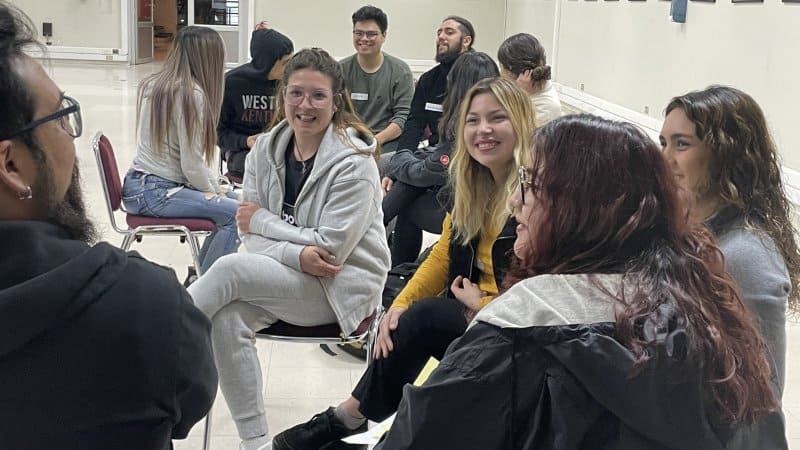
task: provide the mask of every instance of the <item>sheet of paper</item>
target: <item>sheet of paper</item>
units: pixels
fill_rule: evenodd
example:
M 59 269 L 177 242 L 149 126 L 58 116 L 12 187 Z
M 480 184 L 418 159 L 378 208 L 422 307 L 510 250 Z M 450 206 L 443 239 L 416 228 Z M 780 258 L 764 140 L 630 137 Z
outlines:
M 349 444 L 364 445 L 374 445 L 378 443 L 380 439 L 391 427 L 396 415 L 396 413 L 385 420 L 377 424 L 364 433 L 349 436 L 342 439 L 342 441 Z
M 431 356 L 422 369 L 413 383 L 414 386 L 421 386 L 428 378 L 435 368 L 439 366 L 439 361 L 432 357 Z
M 374 445 L 378 443 L 380 439 L 391 427 L 395 419 L 396 413 L 385 420 L 377 424 L 364 433 L 349 436 L 342 439 L 343 442 L 356 445 Z M 427 362 L 418 375 L 413 384 L 418 387 L 423 384 L 438 365 L 439 361 L 431 357 Z

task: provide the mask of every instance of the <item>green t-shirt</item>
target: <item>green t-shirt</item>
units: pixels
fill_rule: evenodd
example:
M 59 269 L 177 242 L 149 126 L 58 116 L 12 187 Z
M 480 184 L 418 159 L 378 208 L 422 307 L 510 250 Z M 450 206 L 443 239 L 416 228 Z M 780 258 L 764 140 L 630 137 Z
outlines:
M 383 130 L 391 123 L 396 123 L 402 130 L 408 116 L 413 95 L 413 78 L 410 68 L 404 61 L 384 53 L 384 61 L 380 68 L 375 73 L 367 73 L 358 64 L 356 54 L 346 58 L 340 62 L 344 75 L 346 84 L 351 94 L 351 99 L 358 114 L 374 134 Z

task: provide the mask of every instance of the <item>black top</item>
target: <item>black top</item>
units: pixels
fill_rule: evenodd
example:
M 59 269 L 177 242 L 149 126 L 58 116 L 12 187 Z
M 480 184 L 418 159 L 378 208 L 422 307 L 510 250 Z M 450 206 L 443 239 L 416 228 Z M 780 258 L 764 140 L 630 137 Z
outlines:
M 402 133 L 398 140 L 398 149 L 416 149 L 423 137 L 426 125 L 431 133 L 429 142 L 432 146 L 438 142 L 438 136 L 437 132 L 438 122 L 442 115 L 442 105 L 446 96 L 447 76 L 453 64 L 454 63 L 441 63 L 423 74 L 419 79 L 416 85 L 414 94 L 411 104 L 410 112 Z
M 297 161 L 294 155 L 294 139 L 292 139 L 287 147 L 285 155 L 285 164 L 286 170 L 284 188 L 284 198 L 282 212 L 282 217 L 284 221 L 292 225 L 296 225 L 296 221 L 294 215 L 294 210 L 297 197 L 302 189 L 312 170 L 316 155 L 316 153 L 310 158 L 304 161 Z
M 184 438 L 194 424 L 206 415 L 217 392 L 217 375 L 212 354 L 209 320 L 198 310 L 172 270 L 149 262 L 134 252 L 127 253 L 105 242 L 92 246 L 69 238 L 64 230 L 48 223 L 32 221 L 0 221 L 0 248 L 4 249 L 0 262 L 0 430 L 0 448 L 9 449 L 169 449 L 173 438 Z
M 457 276 L 463 276 L 474 283 L 479 283 L 482 270 L 477 267 L 478 261 L 476 254 L 479 243 L 479 236 L 466 245 L 461 245 L 455 241 L 455 233 L 451 232 L 451 240 L 449 244 L 449 256 L 450 260 L 447 290 L 445 296 L 455 298 L 450 287 Z M 492 245 L 492 256 L 493 272 L 497 287 L 501 289 L 503 280 L 511 262 L 513 245 L 516 239 L 516 229 L 517 223 L 513 215 L 507 221 Z

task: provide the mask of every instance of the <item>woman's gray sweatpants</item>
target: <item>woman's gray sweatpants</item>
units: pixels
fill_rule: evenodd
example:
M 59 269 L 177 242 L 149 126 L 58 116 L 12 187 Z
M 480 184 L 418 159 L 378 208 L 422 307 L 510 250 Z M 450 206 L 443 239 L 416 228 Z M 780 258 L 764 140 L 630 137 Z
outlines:
M 295 270 L 267 256 L 243 253 L 237 253 L 224 256 L 216 261 L 207 272 L 197 279 L 188 289 L 196 304 L 212 321 L 212 341 L 221 388 L 235 422 L 240 438 L 245 439 L 269 434 L 264 408 L 262 375 L 255 345 L 254 332 L 280 320 L 299 326 L 311 326 L 334 323 L 338 320 L 329 304 L 318 278 Z

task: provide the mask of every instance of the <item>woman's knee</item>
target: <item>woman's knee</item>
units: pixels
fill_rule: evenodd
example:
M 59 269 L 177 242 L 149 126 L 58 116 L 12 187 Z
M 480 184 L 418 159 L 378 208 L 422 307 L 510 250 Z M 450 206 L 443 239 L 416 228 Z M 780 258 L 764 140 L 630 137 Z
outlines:
M 214 341 L 229 340 L 241 340 L 250 341 L 254 339 L 254 334 L 267 323 L 273 321 L 267 311 L 254 305 L 241 301 L 235 301 L 223 307 L 216 313 L 212 319 L 212 338 Z

